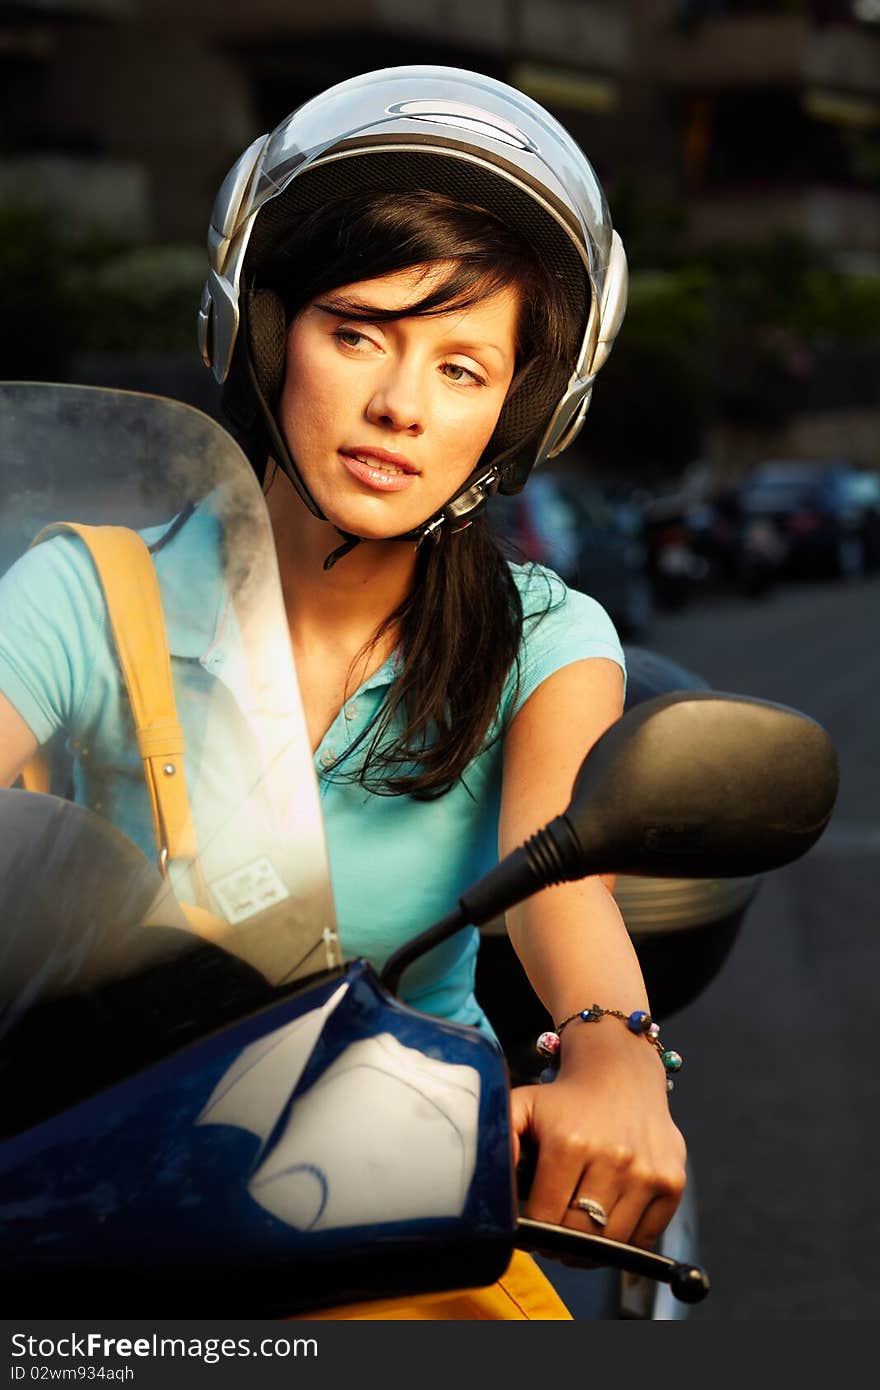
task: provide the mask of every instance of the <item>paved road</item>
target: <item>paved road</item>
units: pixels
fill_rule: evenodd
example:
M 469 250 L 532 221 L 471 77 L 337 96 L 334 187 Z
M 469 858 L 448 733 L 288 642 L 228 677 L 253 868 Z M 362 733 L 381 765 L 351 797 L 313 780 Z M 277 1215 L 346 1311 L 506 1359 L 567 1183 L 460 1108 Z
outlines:
M 822 839 L 802 860 L 766 877 L 724 968 L 699 999 L 668 1019 L 663 1038 L 687 1059 L 673 1098 L 675 1116 L 688 1140 L 701 1207 L 703 1257 L 713 1279 L 713 1293 L 692 1315 L 701 1319 L 876 1319 L 880 1313 L 880 1029 L 880 909 L 877 902 L 880 861 L 880 577 L 854 584 L 824 583 L 782 588 L 765 600 L 711 600 L 677 615 L 662 615 L 646 644 L 704 674 L 716 688 L 755 695 L 795 706 L 819 720 L 833 737 L 840 757 L 841 787 L 835 813 Z

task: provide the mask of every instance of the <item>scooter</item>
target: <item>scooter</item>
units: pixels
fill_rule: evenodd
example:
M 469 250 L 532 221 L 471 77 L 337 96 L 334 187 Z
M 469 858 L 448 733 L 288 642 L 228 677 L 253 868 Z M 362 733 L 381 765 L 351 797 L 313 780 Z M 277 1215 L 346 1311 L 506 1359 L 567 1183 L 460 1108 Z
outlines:
M 73 461 L 88 460 L 87 521 L 112 517 L 130 525 L 179 514 L 182 498 L 221 499 L 213 514 L 254 541 L 247 563 L 227 575 L 252 659 L 247 758 L 200 854 L 207 881 L 226 885 L 233 908 L 213 940 L 195 931 L 181 909 L 194 875 L 164 873 L 104 818 L 59 796 L 12 790 L 0 794 L 3 966 L 0 972 L 0 1287 L 8 1314 L 158 1316 L 299 1316 L 338 1303 L 492 1283 L 518 1248 L 611 1266 L 662 1282 L 684 1303 L 705 1297 L 709 1276 L 693 1263 L 525 1218 L 511 1155 L 508 1069 L 501 1048 L 474 1030 L 418 1013 L 395 997 L 404 970 L 469 923 L 480 926 L 546 885 L 601 872 L 647 878 L 743 880 L 789 862 L 815 844 L 830 816 L 838 786 L 835 752 L 821 726 L 791 709 L 700 689 L 643 700 L 599 740 L 582 764 L 568 808 L 460 897 L 457 909 L 396 952 L 379 976 L 366 962 L 341 960 L 328 911 L 317 807 L 295 682 L 269 680 L 291 659 L 273 618 L 284 613 L 248 466 L 219 426 L 177 404 L 66 387 L 3 389 L 0 460 L 10 460 L 0 558 L 20 552 L 37 524 L 68 515 Z M 253 868 L 255 848 L 275 867 L 271 895 L 249 901 L 236 856 Z M 124 457 L 127 483 L 107 492 L 112 461 Z M 167 488 L 157 484 L 155 459 L 168 459 Z M 25 460 L 22 439 L 37 446 Z

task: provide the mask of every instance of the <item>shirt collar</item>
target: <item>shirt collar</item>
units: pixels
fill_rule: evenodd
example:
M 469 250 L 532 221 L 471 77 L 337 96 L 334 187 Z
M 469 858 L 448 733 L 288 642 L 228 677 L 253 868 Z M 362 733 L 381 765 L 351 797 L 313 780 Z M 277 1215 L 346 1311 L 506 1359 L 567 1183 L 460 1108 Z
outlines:
M 364 682 L 357 693 L 362 693 L 374 689 L 391 685 L 399 673 L 402 662 L 402 651 L 398 646 L 381 666 Z

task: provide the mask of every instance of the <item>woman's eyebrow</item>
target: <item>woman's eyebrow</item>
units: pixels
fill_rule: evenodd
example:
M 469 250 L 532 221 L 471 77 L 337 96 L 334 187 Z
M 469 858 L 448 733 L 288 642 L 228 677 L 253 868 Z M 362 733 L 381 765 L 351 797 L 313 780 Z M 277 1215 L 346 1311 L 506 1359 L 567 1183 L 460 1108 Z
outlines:
M 446 345 L 450 351 L 457 351 L 472 355 L 479 355 L 487 351 L 494 353 L 506 364 L 509 356 L 499 344 L 488 341 L 479 341 L 468 339 L 461 339 L 449 338 Z
M 366 318 L 378 314 L 384 318 L 387 314 L 387 310 L 378 305 L 355 300 L 330 300 L 326 301 L 315 301 L 313 307 L 329 315 L 337 317 L 344 317 L 348 316 Z

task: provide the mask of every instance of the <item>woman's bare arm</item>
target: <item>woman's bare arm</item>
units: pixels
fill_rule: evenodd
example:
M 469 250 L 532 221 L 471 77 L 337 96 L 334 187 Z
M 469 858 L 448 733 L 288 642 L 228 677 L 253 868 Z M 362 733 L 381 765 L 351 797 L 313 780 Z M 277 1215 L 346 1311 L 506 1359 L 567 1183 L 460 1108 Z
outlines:
M 0 693 L 0 786 L 8 787 L 15 781 L 24 765 L 37 749 L 37 741 L 29 727 L 5 696 Z
M 672 1216 L 684 1187 L 684 1143 L 669 1114 L 664 1069 L 655 1050 L 614 1017 L 591 1024 L 573 1023 L 564 1034 L 558 1078 L 550 1085 L 519 1088 L 512 1096 L 516 1134 L 529 1134 L 539 1145 L 538 1165 L 527 1208 L 532 1217 L 596 1230 L 590 1218 L 569 1208 L 573 1196 L 586 1195 L 602 1203 L 610 1215 L 605 1235 L 650 1246 Z M 598 877 L 546 889 L 508 913 L 508 928 L 514 946 L 535 989 L 556 1022 L 595 1003 L 627 1013 L 649 1007 L 639 963 L 608 884 Z M 571 664 L 552 675 L 531 695 L 514 721 L 506 739 L 500 851 L 504 855 L 567 807 L 576 772 L 586 751 L 622 712 L 622 673 L 613 661 L 590 659 Z

